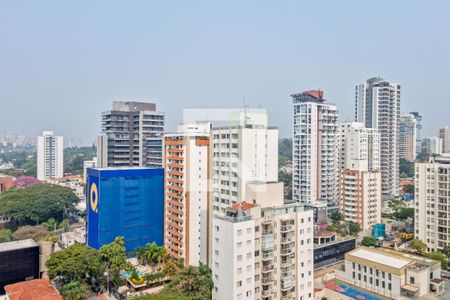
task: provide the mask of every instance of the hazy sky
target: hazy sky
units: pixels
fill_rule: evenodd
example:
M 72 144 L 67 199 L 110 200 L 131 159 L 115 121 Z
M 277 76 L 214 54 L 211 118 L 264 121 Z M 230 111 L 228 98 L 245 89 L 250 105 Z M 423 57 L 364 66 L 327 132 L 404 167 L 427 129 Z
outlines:
M 280 136 L 291 136 L 291 93 L 314 88 L 322 88 L 328 101 L 338 104 L 341 120 L 352 120 L 354 107 L 354 86 L 370 77 L 378 75 L 402 84 L 402 111 L 418 111 L 423 115 L 425 135 L 431 135 L 436 127 L 450 124 L 450 1 L 334 1 L 254 1 L 70 1 L 5 1 L 0 1 L 0 129 L 20 133 L 35 133 L 49 129 L 70 138 L 82 138 L 91 142 L 100 131 L 100 113 L 110 109 L 114 100 L 139 100 L 156 102 L 158 110 L 166 112 L 169 132 L 175 129 L 175 124 L 182 121 L 182 109 L 197 107 L 242 107 L 244 93 L 247 105 L 267 107 L 271 125 L 280 127 Z

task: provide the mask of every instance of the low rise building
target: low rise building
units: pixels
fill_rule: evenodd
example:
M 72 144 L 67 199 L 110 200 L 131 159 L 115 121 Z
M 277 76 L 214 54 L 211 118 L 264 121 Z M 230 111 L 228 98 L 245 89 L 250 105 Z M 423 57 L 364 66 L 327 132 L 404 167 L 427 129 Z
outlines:
M 35 280 L 25 281 L 8 285 L 5 287 L 7 298 L 9 300 L 61 300 L 63 299 L 59 292 L 51 283 L 48 279 L 33 279 Z
M 13 178 L 9 176 L 5 176 L 1 174 L 0 175 L 0 193 L 11 188 L 13 185 Z
M 346 253 L 356 248 L 356 238 L 352 237 L 339 237 L 335 232 L 323 231 L 314 233 L 314 268 L 315 270 L 333 265 L 344 261 Z
M 40 278 L 40 266 L 39 268 L 40 259 L 39 255 L 40 249 L 39 245 L 31 239 L 26 239 L 28 240 L 13 241 L 12 242 L 0 243 L 0 295 L 4 293 L 4 286 L 27 280 Z
M 418 298 L 430 293 L 441 295 L 444 291 L 444 282 L 441 277 L 441 262 L 426 258 L 392 250 L 375 248 L 361 247 L 347 253 L 345 256 L 345 262 L 342 270 L 336 270 L 336 274 L 338 278 L 356 287 L 391 298 L 398 299 L 402 297 L 409 298 Z

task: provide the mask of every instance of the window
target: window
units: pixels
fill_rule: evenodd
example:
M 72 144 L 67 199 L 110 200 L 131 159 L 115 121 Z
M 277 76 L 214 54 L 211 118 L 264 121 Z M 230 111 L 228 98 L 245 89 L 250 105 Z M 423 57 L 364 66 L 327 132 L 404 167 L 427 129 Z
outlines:
M 385 288 L 385 281 L 382 281 L 382 288 Z
M 415 278 L 414 277 L 410 277 L 410 282 L 411 284 L 415 284 Z
M 247 228 L 247 234 L 251 234 L 252 232 L 252 228 Z
M 369 283 L 372 284 L 373 284 L 373 278 L 371 276 L 369 279 Z
M 376 282 L 375 284 L 378 288 L 379 284 L 379 279 L 376 279 Z
M 391 283 L 388 283 L 388 290 L 392 290 L 392 286 Z
M 391 280 L 391 275 L 392 274 L 388 273 L 388 279 Z
M 355 272 L 352 272 L 352 278 L 355 279 Z
M 242 272 L 242 268 L 238 268 L 237 270 L 237 274 L 241 274 Z
M 237 229 L 237 234 L 238 236 L 242 236 L 242 231 L 240 228 L 238 231 Z
M 247 259 L 249 259 L 253 256 L 252 255 L 251 252 L 247 253 Z
M 241 287 L 242 285 L 242 281 L 237 281 L 237 287 Z
M 238 242 L 237 245 L 238 248 L 241 248 L 242 246 L 242 242 Z
M 240 262 L 242 261 L 242 255 L 238 255 L 237 257 L 237 261 Z
M 358 274 L 358 280 L 361 280 L 361 274 Z

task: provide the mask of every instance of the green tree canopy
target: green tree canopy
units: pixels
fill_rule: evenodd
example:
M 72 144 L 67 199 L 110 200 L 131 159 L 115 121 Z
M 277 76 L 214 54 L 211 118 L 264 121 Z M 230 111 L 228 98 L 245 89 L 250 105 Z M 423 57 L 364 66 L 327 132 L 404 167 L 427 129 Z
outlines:
M 75 282 L 73 281 L 83 282 L 88 277 L 94 277 L 98 275 L 100 271 L 100 259 L 97 251 L 94 249 L 82 244 L 74 244 L 63 250 L 53 253 L 47 263 L 49 277 L 53 280 L 58 280 L 64 283 Z
M 337 223 L 339 221 L 343 220 L 344 218 L 343 214 L 339 211 L 337 210 L 333 210 L 330 216 L 330 218 L 334 221 L 332 222 Z
M 422 241 L 418 239 L 412 239 L 410 243 L 410 247 L 415 250 L 419 253 L 421 254 L 426 252 L 427 248 L 427 245 Z
M 32 239 L 36 241 L 38 241 L 42 239 L 48 232 L 46 228 L 40 225 L 36 226 L 32 226 L 26 225 L 28 226 L 23 226 L 17 229 L 13 234 L 14 241 L 15 240 Z
M 0 243 L 7 242 L 11 241 L 13 238 L 12 231 L 8 229 L 1 229 L 0 232 Z
M 369 236 L 367 236 L 363 238 L 362 243 L 363 246 L 372 247 L 373 247 L 377 245 L 377 243 L 376 239 L 373 238 Z
M 65 300 L 78 300 L 82 299 L 84 294 L 86 290 L 86 285 L 77 281 L 73 281 L 66 284 L 61 287 L 60 292 L 64 299 Z
M 53 218 L 58 221 L 62 221 L 64 217 L 75 213 L 75 204 L 79 201 L 77 197 L 70 188 L 49 184 L 37 184 L 21 189 L 15 189 L 7 193 L 0 195 L 0 213 L 11 217 L 13 221 L 20 225 L 35 225 Z
M 436 260 L 441 262 L 441 267 L 443 270 L 447 270 L 448 266 L 448 258 L 444 253 L 440 252 L 433 252 L 431 253 L 427 253 L 425 256 L 431 259 Z
M 352 235 L 357 235 L 361 230 L 360 225 L 357 223 L 350 221 L 349 223 L 348 221 L 349 233 Z
M 201 300 L 208 300 L 212 298 L 213 281 L 211 277 L 211 271 L 208 267 L 204 265 L 200 265 L 199 267 L 190 266 L 184 269 L 172 279 L 168 286 L 171 291 L 179 293 L 191 298 Z
M 119 279 L 121 271 L 125 270 L 130 271 L 134 268 L 132 266 L 127 260 L 125 244 L 123 237 L 118 236 L 120 237 L 116 237 L 114 241 L 108 244 L 101 247 L 98 253 L 102 267 L 109 275 L 111 281 L 115 281 Z

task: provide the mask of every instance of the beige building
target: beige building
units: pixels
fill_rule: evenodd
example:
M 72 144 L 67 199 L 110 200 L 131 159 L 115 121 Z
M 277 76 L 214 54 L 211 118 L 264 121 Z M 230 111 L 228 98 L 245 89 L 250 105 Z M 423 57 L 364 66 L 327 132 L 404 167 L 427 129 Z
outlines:
M 420 145 L 417 145 L 417 122 L 416 118 L 413 114 L 407 113 L 405 114 L 401 114 L 400 119 L 399 147 L 399 155 L 400 159 L 404 159 L 411 162 L 415 161 L 417 149 Z
M 347 169 L 341 171 L 339 179 L 339 190 L 340 210 L 343 214 L 346 221 L 351 221 L 359 224 L 362 230 L 366 230 L 371 228 L 374 224 L 381 223 L 381 176 L 380 172 L 370 172 L 362 170 L 352 169 L 354 170 Z
M 209 167 L 209 134 L 212 124 L 208 123 L 179 124 L 176 133 L 165 135 L 164 155 L 165 177 L 164 183 L 165 192 L 164 243 L 168 253 L 177 259 L 183 258 L 186 265 L 207 264 L 209 198 L 208 193 Z
M 387 249 L 377 249 L 364 247 L 360 247 L 345 254 L 345 261 L 343 269 L 336 270 L 337 278 L 355 286 L 371 292 L 395 299 L 401 299 L 418 298 L 430 293 L 441 295 L 444 291 L 444 282 L 441 277 L 441 265 L 439 261 L 429 259 L 409 254 Z
M 450 153 L 450 128 L 446 127 L 442 127 L 437 130 L 437 137 L 441 139 L 442 141 L 442 152 L 445 153 Z
M 441 250 L 446 246 L 450 246 L 450 157 L 442 157 L 430 158 L 429 162 L 415 164 L 415 237 L 426 243 L 429 251 L 434 251 Z

